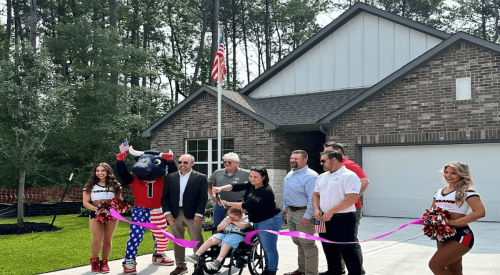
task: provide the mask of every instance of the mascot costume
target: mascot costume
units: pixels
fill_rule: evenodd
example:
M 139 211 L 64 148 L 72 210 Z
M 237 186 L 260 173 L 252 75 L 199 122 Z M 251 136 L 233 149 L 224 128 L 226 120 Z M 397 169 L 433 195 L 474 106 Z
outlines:
M 129 172 L 124 161 L 127 155 L 126 151 L 116 155 L 117 160 L 116 165 L 116 170 L 124 185 L 131 185 L 134 197 L 134 205 L 131 220 L 135 222 L 150 222 L 163 230 L 168 232 L 167 222 L 161 206 L 161 201 L 165 175 L 168 173 L 178 172 L 178 169 L 173 160 L 173 156 L 172 152 L 166 153 L 151 150 L 145 151 L 135 151 L 130 145 L 129 152 L 137 161 L 132 168 L 132 173 Z M 123 263 L 124 274 L 136 274 L 136 256 L 146 228 L 130 224 L 130 229 L 129 238 L 127 242 L 125 260 Z M 169 241 L 159 230 L 151 230 L 155 246 L 155 252 L 152 259 L 153 264 L 166 265 L 173 265 L 174 261 L 165 254 Z

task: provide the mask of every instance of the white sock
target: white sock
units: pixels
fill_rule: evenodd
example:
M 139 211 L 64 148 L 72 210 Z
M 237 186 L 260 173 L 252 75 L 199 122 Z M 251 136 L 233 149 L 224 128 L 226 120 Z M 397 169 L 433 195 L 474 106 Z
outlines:
M 217 261 L 218 259 L 221 263 L 223 259 L 222 257 L 221 257 L 217 257 Z

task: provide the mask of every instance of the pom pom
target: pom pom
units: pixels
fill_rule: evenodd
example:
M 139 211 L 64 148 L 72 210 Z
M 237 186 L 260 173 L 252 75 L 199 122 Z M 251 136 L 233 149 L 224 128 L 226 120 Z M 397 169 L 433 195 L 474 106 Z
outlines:
M 125 212 L 130 208 L 130 204 L 129 204 L 122 198 L 118 198 L 120 199 L 113 198 L 111 201 L 107 202 L 101 202 L 96 208 L 96 220 L 102 223 L 108 223 L 108 222 L 116 220 L 111 214 L 110 209 L 113 208 L 119 213 L 121 214 Z
M 456 234 L 455 228 L 446 224 L 446 220 L 451 217 L 449 211 L 443 209 L 439 207 L 435 209 L 426 209 L 426 213 L 424 213 L 421 217 L 425 225 L 423 229 L 424 235 L 428 236 L 431 240 L 435 240 L 443 242 L 452 237 Z

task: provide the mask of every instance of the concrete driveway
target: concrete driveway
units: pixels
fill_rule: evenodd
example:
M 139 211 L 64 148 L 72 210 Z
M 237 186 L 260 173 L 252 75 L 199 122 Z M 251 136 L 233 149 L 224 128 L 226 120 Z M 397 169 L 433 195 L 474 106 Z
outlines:
M 436 243 L 423 235 L 420 225 L 411 225 L 399 231 L 382 239 L 361 244 L 364 258 L 364 267 L 368 275 L 419 275 L 432 274 L 427 265 L 435 250 Z M 475 244 L 473 248 L 463 259 L 464 274 L 475 275 L 487 275 L 500 274 L 500 237 L 498 233 L 500 229 L 500 223 L 486 222 L 478 222 L 470 224 L 475 236 Z M 394 230 L 413 219 L 377 217 L 362 217 L 358 239 L 363 240 L 372 238 Z M 278 275 L 297 269 L 297 249 L 290 238 L 279 236 L 278 241 L 278 249 L 280 256 Z M 143 275 L 156 274 L 168 274 L 175 268 L 150 264 L 151 255 L 144 255 L 137 258 L 137 273 Z M 52 275 L 73 274 L 91 275 L 90 265 L 76 268 L 48 273 Z M 122 274 L 121 259 L 110 262 L 110 275 Z M 319 272 L 327 270 L 327 264 L 320 246 L 320 257 Z M 193 271 L 192 264 L 188 263 L 189 274 Z M 242 274 L 251 275 L 246 267 Z M 228 275 L 226 269 L 222 268 L 222 275 Z M 173 251 L 169 251 L 169 256 L 173 259 Z M 233 268 L 233 274 L 237 274 L 238 270 Z M 186 253 L 192 253 L 188 249 Z

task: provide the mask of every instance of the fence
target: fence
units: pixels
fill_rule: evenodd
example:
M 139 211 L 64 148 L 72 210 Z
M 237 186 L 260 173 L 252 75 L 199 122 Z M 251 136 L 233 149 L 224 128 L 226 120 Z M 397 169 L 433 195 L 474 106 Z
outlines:
M 65 188 L 29 188 L 24 190 L 24 202 L 59 202 L 61 198 Z M 18 199 L 18 189 L 0 189 L 0 203 L 17 203 Z M 69 187 L 64 199 L 65 202 L 77 202 L 82 200 L 83 187 Z M 131 188 L 124 188 L 122 192 L 125 194 L 132 196 L 132 192 Z
M 62 203 L 59 203 L 64 192 L 64 188 L 28 188 L 24 190 L 24 195 L 23 199 L 24 203 L 24 216 L 29 216 L 52 215 L 57 211 L 60 214 L 71 214 L 80 213 L 82 206 L 83 208 L 82 199 L 83 187 L 69 187 Z M 11 218 L 17 216 L 18 189 L 0 189 L 0 218 Z M 123 188 L 122 193 L 132 197 L 132 188 Z

